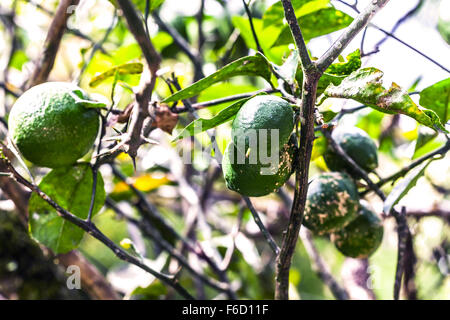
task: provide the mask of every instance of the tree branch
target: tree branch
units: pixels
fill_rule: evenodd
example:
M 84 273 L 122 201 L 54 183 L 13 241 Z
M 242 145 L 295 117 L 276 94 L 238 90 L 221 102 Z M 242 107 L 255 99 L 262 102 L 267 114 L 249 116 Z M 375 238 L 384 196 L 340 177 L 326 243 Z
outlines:
M 106 205 L 115 211 L 118 215 L 137 227 L 147 236 L 155 241 L 164 250 L 168 252 L 170 256 L 174 258 L 189 272 L 196 278 L 213 288 L 221 292 L 225 292 L 229 289 L 227 284 L 225 283 L 218 282 L 215 280 L 197 272 L 190 265 L 183 255 L 182 255 L 165 240 L 156 233 L 144 220 L 140 221 L 134 218 L 127 215 L 116 205 L 112 199 L 108 198 L 106 200 Z
M 289 277 L 289 273 L 292 257 L 294 253 L 303 217 L 306 201 L 308 186 L 309 167 L 314 139 L 314 109 L 316 98 L 317 85 L 320 77 L 320 73 L 313 73 L 305 72 L 302 94 L 301 113 L 300 144 L 295 159 L 294 168 L 296 168 L 295 189 L 294 198 L 289 221 L 287 229 L 284 235 L 280 253 L 277 258 L 276 271 L 275 299 L 288 299 Z
M 341 300 L 349 300 L 349 295 L 347 291 L 339 285 L 332 275 L 328 267 L 323 260 L 313 242 L 311 232 L 305 229 L 301 229 L 300 236 L 304 246 L 308 254 L 311 259 L 313 269 L 314 269 L 319 277 L 330 290 L 333 294 L 336 299 Z
M 298 48 L 303 70 L 310 68 L 313 64 L 310 58 L 303 36 L 296 17 L 294 9 L 292 5 L 291 0 L 281 0 L 284 10 L 285 16 L 296 44 L 297 48 Z
M 444 156 L 450 149 L 450 140 L 447 141 L 445 145 L 416 160 L 412 162 L 408 165 L 404 167 L 397 172 L 387 177 L 382 179 L 375 184 L 378 189 L 390 181 L 394 182 L 408 173 L 409 171 L 418 166 L 425 161 L 439 155 L 440 156 Z M 362 196 L 374 189 L 370 188 L 361 193 Z
M 337 59 L 342 52 L 355 36 L 366 27 L 369 22 L 377 12 L 385 6 L 389 0 L 373 0 L 353 21 L 344 31 L 341 35 L 327 51 L 323 55 L 316 63 L 318 69 L 323 72 L 332 64 L 335 59 Z
M 115 255 L 120 259 L 135 265 L 171 287 L 183 297 L 187 299 L 195 299 L 178 283 L 173 281 L 169 276 L 154 270 L 148 266 L 139 259 L 129 254 L 111 240 L 105 235 L 91 222 L 83 220 L 63 208 L 52 199 L 37 186 L 27 180 L 18 173 L 7 158 L 3 156 L 0 161 L 11 174 L 17 182 L 34 192 L 56 210 L 60 217 L 72 223 L 86 232 L 101 242 L 114 252 Z M 3 145 L 2 150 L 6 149 Z
M 199 79 L 204 77 L 203 68 L 201 62 L 198 57 L 198 52 L 193 48 L 189 44 L 174 28 L 166 23 L 161 19 L 156 11 L 151 14 L 153 18 L 160 29 L 168 33 L 173 39 L 175 44 L 179 47 L 182 52 L 184 52 L 191 61 L 194 66 L 195 72 L 199 78 Z
M 256 210 L 248 197 L 244 196 L 243 198 L 248 207 L 251 212 L 255 222 L 264 236 L 265 238 L 275 255 L 279 255 L 280 249 L 262 222 L 257 211 Z
M 264 54 L 264 52 L 261 46 L 257 35 L 254 27 L 252 15 L 250 10 L 249 6 L 245 0 L 242 0 L 244 7 L 246 13 L 249 21 L 250 27 L 255 43 L 257 50 L 258 51 L 263 54 Z
M 29 88 L 46 81 L 53 67 L 56 56 L 61 40 L 66 29 L 68 19 L 73 12 L 70 7 L 78 5 L 79 0 L 62 0 L 59 4 L 53 20 L 48 30 L 49 30 L 44 44 L 44 49 L 40 57 L 40 59 L 37 63 L 33 74 L 28 83 Z
M 136 104 L 133 109 L 129 128 L 127 132 L 123 137 L 123 140 L 116 149 L 123 147 L 133 160 L 136 158 L 139 147 L 147 142 L 143 134 L 144 124 L 149 115 L 149 107 L 152 94 L 156 81 L 158 71 L 160 66 L 161 58 L 159 54 L 156 50 L 146 32 L 144 24 L 141 18 L 138 14 L 133 4 L 128 0 L 117 0 L 127 21 L 130 30 L 140 47 L 149 68 L 150 74 L 150 80 L 145 83 L 140 91 L 136 96 Z

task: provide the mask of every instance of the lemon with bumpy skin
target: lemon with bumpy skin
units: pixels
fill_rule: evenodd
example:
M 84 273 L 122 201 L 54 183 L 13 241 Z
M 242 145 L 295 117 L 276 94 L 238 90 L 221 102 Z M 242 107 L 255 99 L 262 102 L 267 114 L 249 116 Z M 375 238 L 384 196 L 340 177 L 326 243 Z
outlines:
M 346 256 L 354 258 L 366 258 L 375 252 L 382 242 L 383 236 L 383 226 L 380 218 L 376 215 L 365 201 L 361 201 L 361 206 L 358 212 L 358 216 L 344 228 L 334 233 L 332 233 L 330 238 L 338 250 Z
M 260 95 L 252 98 L 243 104 L 232 123 L 232 142 L 228 145 L 223 158 L 222 168 L 225 180 L 228 188 L 246 196 L 263 196 L 275 191 L 283 185 L 292 173 L 292 164 L 296 146 L 295 136 L 291 136 L 294 125 L 294 114 L 291 105 L 280 97 L 266 95 Z
M 232 135 L 234 144 L 239 148 L 245 152 L 251 144 L 251 139 L 255 137 L 260 140 L 266 137 L 267 141 L 265 145 L 269 151 L 272 144 L 271 140 L 274 134 L 278 135 L 278 146 L 282 146 L 287 143 L 294 128 L 294 115 L 291 104 L 279 97 L 268 95 L 260 95 L 252 98 L 243 104 L 232 123 Z M 265 137 L 259 136 L 265 132 Z
M 70 83 L 58 82 L 48 82 L 33 87 L 20 96 L 13 106 L 9 115 L 8 123 L 10 137 L 25 159 L 39 166 L 52 168 L 70 165 L 86 154 L 92 146 L 97 136 L 100 119 L 97 111 L 86 106 L 96 105 L 95 101 L 89 101 L 86 93 L 80 88 Z
M 348 127 L 339 127 L 333 130 L 332 137 L 337 144 L 341 147 L 350 158 L 363 169 L 368 172 L 373 171 L 378 165 L 378 161 L 377 148 L 375 144 L 366 132 L 356 127 L 346 128 Z M 358 175 L 344 160 L 329 147 L 325 152 L 323 156 L 328 168 L 333 171 L 345 171 L 353 176 L 357 177 Z
M 328 172 L 320 175 L 313 180 L 309 185 L 303 223 L 307 228 L 317 234 L 324 234 L 337 231 L 349 224 L 352 220 L 356 218 L 359 206 L 359 195 L 355 184 L 351 178 L 345 173 L 332 172 Z
M 232 141 L 229 143 L 224 153 L 222 163 L 222 168 L 226 184 L 229 189 L 237 192 L 243 195 L 256 197 L 263 196 L 276 191 L 287 181 L 292 173 L 292 165 L 296 148 L 296 140 L 293 134 L 288 143 L 284 145 L 280 152 L 277 163 L 270 163 L 264 164 L 258 159 L 254 164 L 250 160 L 252 154 L 258 151 L 249 149 L 247 154 L 241 153 Z

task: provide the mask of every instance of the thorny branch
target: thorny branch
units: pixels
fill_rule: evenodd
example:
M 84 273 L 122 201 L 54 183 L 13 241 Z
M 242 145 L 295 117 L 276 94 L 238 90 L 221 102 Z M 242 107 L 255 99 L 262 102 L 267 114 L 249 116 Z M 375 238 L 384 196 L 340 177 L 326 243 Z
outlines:
M 40 59 L 36 64 L 34 72 L 28 84 L 29 88 L 46 81 L 53 67 L 62 37 L 66 29 L 67 21 L 70 16 L 73 12 L 70 7 L 78 5 L 79 0 L 62 0 L 59 4 L 53 20 L 48 30 L 49 30 L 45 41 L 43 53 L 40 55 Z
M 225 292 L 229 290 L 228 285 L 220 282 L 215 281 L 215 280 L 197 272 L 189 263 L 184 256 L 179 253 L 172 245 L 165 240 L 149 225 L 143 220 L 138 220 L 128 215 L 117 206 L 111 198 L 107 198 L 106 205 L 112 209 L 121 217 L 125 219 L 132 224 L 136 226 L 147 236 L 155 241 L 161 248 L 169 253 L 169 255 L 176 259 L 183 267 L 195 277 L 206 284 L 215 289 L 221 292 Z
M 290 27 L 300 54 L 300 58 L 304 74 L 304 78 L 302 88 L 302 96 L 300 120 L 301 120 L 299 153 L 302 157 L 297 157 L 296 170 L 296 184 L 293 204 L 287 230 L 283 238 L 283 242 L 280 253 L 277 260 L 276 272 L 275 299 L 288 299 L 289 277 L 289 272 L 292 258 L 296 245 L 305 207 L 308 186 L 309 166 L 314 138 L 314 115 L 317 85 L 321 75 L 340 54 L 355 36 L 368 24 L 370 20 L 389 0 L 384 0 L 372 1 L 362 13 L 347 27 L 339 38 L 325 54 L 316 62 L 311 62 L 303 37 L 290 0 L 282 0 L 285 16 Z
M 1 162 L 16 181 L 37 194 L 41 198 L 54 208 L 57 212 L 59 216 L 77 226 L 104 244 L 120 259 L 135 265 L 140 268 L 149 273 L 174 289 L 182 296 L 187 299 L 194 299 L 181 285 L 173 281 L 169 276 L 159 272 L 149 267 L 139 259 L 129 254 L 102 233 L 92 222 L 83 220 L 63 208 L 52 199 L 36 185 L 30 182 L 20 175 L 5 156 L 2 156 L 0 160 Z M 2 150 L 6 150 L 6 146 L 2 145 Z

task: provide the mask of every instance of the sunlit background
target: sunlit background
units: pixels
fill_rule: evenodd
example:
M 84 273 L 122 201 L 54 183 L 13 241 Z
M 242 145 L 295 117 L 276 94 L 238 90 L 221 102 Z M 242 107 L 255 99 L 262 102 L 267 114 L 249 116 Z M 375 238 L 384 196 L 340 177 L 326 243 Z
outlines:
M 384 72 L 384 83 L 387 88 L 394 82 L 406 90 L 419 91 L 449 76 L 449 72 L 429 60 L 433 60 L 450 70 L 450 46 L 437 30 L 438 19 L 450 21 L 450 0 L 426 0 L 416 14 L 401 24 L 395 32 L 395 36 L 424 54 L 428 59 L 389 36 L 379 48 L 379 52 L 363 58 L 363 66 L 376 67 Z M 183 118 L 172 136 L 156 129 L 151 136 L 160 142 L 159 146 L 141 148 L 135 174 L 130 159 L 123 154 L 118 160 L 123 171 L 132 176 L 136 184 L 178 230 L 183 230 L 185 217 L 179 213 L 181 204 L 178 176 L 185 168 L 177 153 L 189 144 L 175 144 L 170 140 L 189 120 Z M 0 83 L 6 83 L 14 91 L 20 91 L 33 69 L 33 61 L 39 58 L 52 16 L 36 6 L 40 5 L 51 13 L 55 9 L 57 1 L 35 0 L 33 4 L 18 0 L 15 19 L 22 44 L 8 63 L 12 40 L 10 31 L 0 22 L 0 70 L 9 70 L 5 80 L 6 72 L 0 72 Z M 450 299 L 450 280 L 449 273 L 450 249 L 448 220 L 432 217 L 408 221 L 415 238 L 414 247 L 419 260 L 417 266 L 417 285 L 420 298 L 437 299 Z M 240 286 L 241 298 L 271 298 L 271 269 L 265 268 L 272 256 L 266 244 L 257 237 L 258 230 L 247 210 L 244 216 L 243 232 L 236 237 L 237 259 L 230 269 L 231 279 Z M 219 60 L 224 51 L 214 49 L 215 42 L 233 39 L 242 47 L 245 43 L 239 36 L 239 21 L 235 17 L 246 19 L 241 0 L 225 1 L 227 10 L 218 1 L 206 0 L 204 30 L 206 35 L 204 73 L 209 74 L 217 70 Z M 416 158 L 437 148 L 446 142 L 442 134 L 417 151 L 416 142 L 419 132 L 427 132 L 411 118 L 401 116 L 389 142 L 380 150 L 380 165 L 377 172 L 380 176 L 387 176 Z M 123 25 L 113 30 L 110 40 L 103 43 L 104 53 L 98 50 L 81 76 L 80 84 L 98 100 L 109 102 L 110 83 L 89 89 L 88 83 L 95 74 L 115 65 L 139 59 L 140 51 L 132 36 Z M 399 204 L 411 211 L 426 212 L 438 208 L 448 212 L 450 208 L 450 155 L 444 159 L 433 162 L 418 183 Z M 130 297 L 138 286 L 144 288 L 150 285 L 154 279 L 135 267 L 131 267 L 121 262 L 99 242 L 86 235 L 80 248 L 81 252 L 105 274 L 115 288 Z M 208 223 L 215 226 L 211 234 L 202 234 L 199 238 L 213 247 L 227 248 L 231 240 L 227 233 L 233 226 L 239 209 L 235 195 L 225 190 L 223 179 L 219 178 L 214 185 L 216 199 L 209 203 Z M 396 261 L 397 236 L 394 221 L 386 220 L 383 245 L 370 259 L 374 291 L 379 299 L 391 299 Z M 114 6 L 107 0 L 82 0 L 70 22 L 69 27 L 82 33 L 95 42 L 100 41 L 113 20 Z M 70 31 L 63 39 L 50 80 L 72 81 L 78 78 L 82 64 L 89 58 L 92 42 Z M 312 269 L 304 248 L 300 243 L 294 259 L 291 277 L 291 293 L 293 298 L 314 299 L 332 299 L 331 293 L 320 281 Z M 167 263 L 167 254 L 159 252 L 133 228 L 117 218 L 111 210 L 106 209 L 95 218 L 101 229 L 115 241 L 130 237 L 147 256 L 155 269 L 162 269 Z M 193 81 L 193 67 L 184 54 L 177 52 L 170 37 L 159 29 L 150 16 L 149 27 L 156 48 L 167 55 L 162 64 L 165 74 L 175 72 L 184 87 Z M 198 39 L 195 16 L 200 5 L 200 0 L 166 0 L 159 11 L 164 21 L 176 24 L 184 23 L 187 40 L 194 44 Z M 392 118 L 367 108 L 357 113 L 345 116 L 338 125 L 356 125 L 365 130 L 376 142 Z M 263 80 L 250 81 L 243 76 L 223 84 L 217 84 L 202 93 L 197 101 L 204 101 L 244 92 L 249 92 L 269 87 Z M 395 23 L 416 5 L 418 1 L 390 1 L 371 23 L 390 32 Z M 326 238 L 316 238 L 315 243 L 334 274 L 340 279 L 345 276 L 342 267 L 345 259 Z M 255 206 L 263 212 L 264 223 L 285 223 L 285 219 L 278 220 L 277 215 L 287 212 L 275 194 L 254 200 Z M 105 178 L 106 188 L 124 210 L 135 210 L 128 202 L 131 197 L 127 186 L 114 179 L 106 167 L 102 172 Z M 320 57 L 339 35 L 339 31 L 310 41 L 307 46 L 313 57 Z M 369 26 L 366 33 L 363 48 L 365 53 L 371 52 L 385 34 Z M 359 105 L 350 101 L 328 99 L 322 108 L 337 111 Z M 193 167 L 199 173 L 192 178 L 195 191 L 211 164 L 194 160 Z M 6 117 L 15 99 L 0 89 L 0 116 Z M 217 139 L 222 150 L 230 138 L 230 123 L 216 129 Z M 134 99 L 129 91 L 120 87 L 116 93 L 119 108 L 123 108 Z M 253 1 L 252 10 L 256 20 L 274 1 Z M 330 1 L 335 7 L 355 18 L 356 11 L 338 1 Z M 362 36 L 360 33 L 344 52 L 344 56 L 361 47 Z M 170 94 L 163 81 L 159 81 L 156 90 L 158 100 Z M 312 177 L 326 167 L 320 156 L 312 164 Z M 1 197 L 0 211 L 10 212 L 14 210 L 11 201 Z M 211 117 L 226 105 L 200 111 L 200 117 Z M 382 211 L 382 204 L 375 196 L 369 195 L 369 200 L 378 213 Z M 12 7 L 13 0 L 1 0 L 0 13 Z M 209 140 L 207 134 L 198 135 L 200 142 L 208 146 Z M 446 195 L 432 186 L 431 182 L 447 190 Z M 359 1 L 358 9 L 362 10 L 370 1 Z M 43 174 L 45 170 L 33 168 L 37 175 Z M 129 80 L 136 87 L 139 82 L 138 78 Z M 9 276 L 0 272 L 0 282 Z M 383 190 L 389 192 L 393 187 L 388 185 Z M 418 103 L 418 95 L 412 95 L 413 99 Z

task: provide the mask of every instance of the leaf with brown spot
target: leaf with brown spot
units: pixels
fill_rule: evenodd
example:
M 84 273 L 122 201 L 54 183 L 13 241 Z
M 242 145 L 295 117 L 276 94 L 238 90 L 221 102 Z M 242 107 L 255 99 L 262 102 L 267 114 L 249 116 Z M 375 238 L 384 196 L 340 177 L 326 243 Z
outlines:
M 383 87 L 382 82 L 383 72 L 375 68 L 364 68 L 354 72 L 342 81 L 340 85 L 335 85 L 331 84 L 327 87 L 319 100 L 319 104 L 323 102 L 326 98 L 339 98 L 352 99 L 377 110 L 384 113 L 393 114 L 404 114 L 416 120 L 416 121 L 437 131 L 448 132 L 440 121 L 438 115 L 432 110 L 421 108 L 413 101 L 406 91 L 402 90 L 397 84 L 393 83 L 389 90 Z

